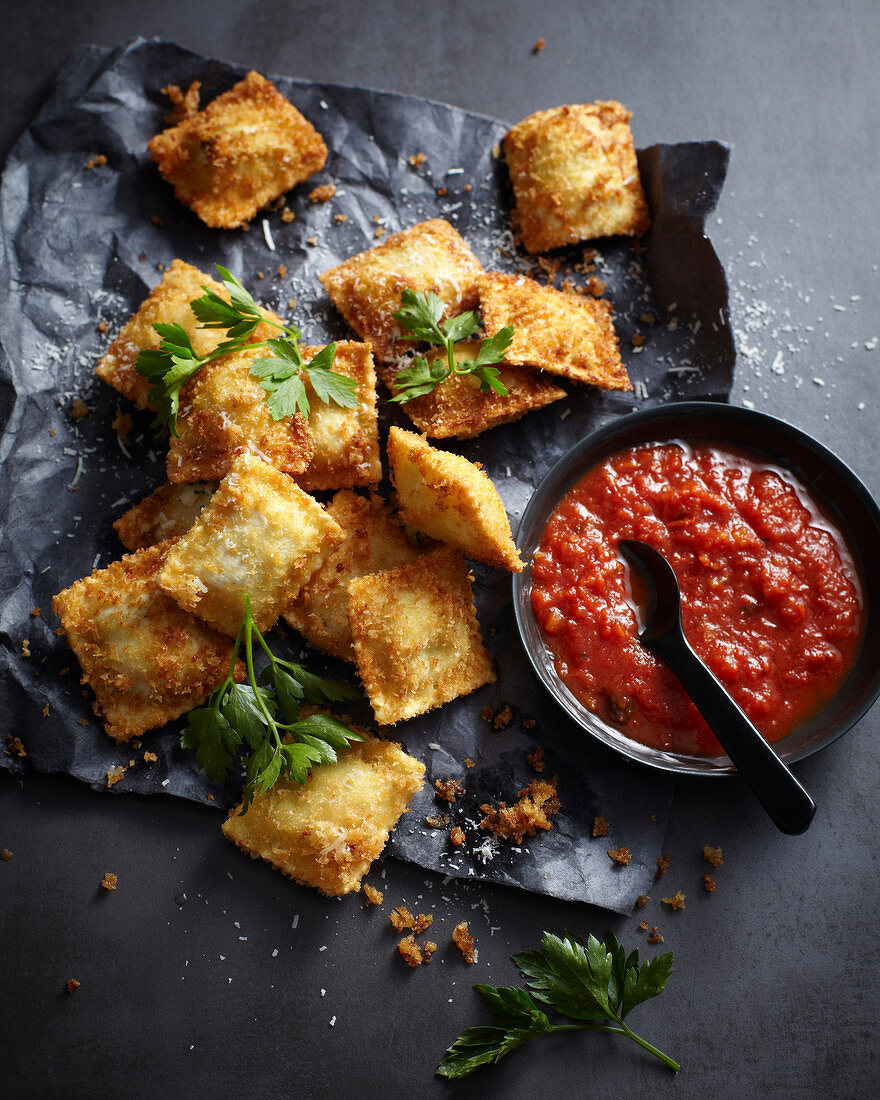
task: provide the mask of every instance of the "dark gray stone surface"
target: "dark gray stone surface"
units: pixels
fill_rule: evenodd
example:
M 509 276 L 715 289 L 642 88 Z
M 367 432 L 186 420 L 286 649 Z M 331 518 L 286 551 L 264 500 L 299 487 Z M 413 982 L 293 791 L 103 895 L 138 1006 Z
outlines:
M 221 838 L 212 812 L 163 798 L 102 797 L 64 777 L 0 778 L 0 845 L 15 853 L 0 869 L 2 1092 L 15 1097 L 281 1094 L 308 1097 L 534 1096 L 870 1096 L 878 1087 L 877 812 L 879 708 L 851 733 L 796 769 L 820 806 L 805 837 L 779 836 L 739 783 L 679 782 L 666 843 L 674 862 L 658 894 L 686 890 L 687 909 L 672 914 L 654 898 L 643 914 L 660 927 L 677 963 L 666 995 L 632 1015 L 633 1026 L 684 1063 L 677 1079 L 626 1045 L 596 1036 L 550 1038 L 455 1087 L 430 1077 L 442 1050 L 462 1026 L 482 1018 L 471 982 L 510 983 L 516 976 L 507 956 L 536 944 L 542 929 L 602 932 L 609 923 L 628 945 L 640 942 L 635 920 L 500 888 L 457 886 L 391 860 L 385 864 L 387 900 L 433 912 L 440 945 L 458 919 L 471 919 L 479 941 L 480 963 L 470 970 L 442 947 L 433 966 L 410 974 L 395 955 L 383 914 L 362 909 L 357 898 L 326 902 L 243 857 Z M 49 3 L 5 6 L 0 155 L 9 150 L 75 44 L 115 45 L 136 34 L 164 36 L 207 54 L 298 77 L 376 86 L 436 98 L 514 122 L 537 107 L 615 97 L 632 108 L 637 145 L 715 137 L 734 145 L 728 182 L 710 231 L 729 275 L 740 354 L 733 399 L 782 416 L 829 444 L 877 493 L 880 337 L 875 162 L 880 119 L 880 78 L 876 58 L 880 12 L 873 0 L 820 3 L 525 3 L 281 3 Z M 702 894 L 700 848 L 707 842 L 725 849 L 715 895 Z M 119 890 L 107 896 L 97 885 L 107 870 L 119 875 Z M 62 988 L 71 975 L 83 983 L 72 998 Z

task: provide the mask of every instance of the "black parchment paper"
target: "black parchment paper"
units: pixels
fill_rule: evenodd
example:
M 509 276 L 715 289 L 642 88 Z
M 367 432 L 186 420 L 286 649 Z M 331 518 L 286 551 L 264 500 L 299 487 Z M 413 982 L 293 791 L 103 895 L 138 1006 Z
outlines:
M 315 275 L 374 243 L 377 223 L 391 233 L 431 216 L 445 216 L 461 231 L 486 268 L 536 273 L 536 260 L 517 251 L 510 233 L 506 172 L 494 149 L 506 125 L 450 106 L 387 93 L 275 78 L 279 89 L 320 129 L 331 151 L 324 172 L 287 196 L 296 219 L 288 225 L 276 211 L 255 220 L 248 232 L 209 230 L 177 202 L 146 154 L 146 141 L 164 125 L 163 85 L 201 80 L 203 103 L 230 86 L 246 70 L 199 56 L 168 43 L 138 40 L 114 51 L 86 48 L 72 55 L 53 94 L 10 155 L 0 191 L 0 424 L 0 650 L 3 768 L 66 772 L 104 791 L 111 765 L 128 769 L 112 790 L 172 794 L 215 805 L 229 805 L 229 795 L 208 782 L 178 745 L 179 724 L 146 736 L 140 748 L 112 744 L 93 716 L 74 655 L 54 632 L 52 594 L 123 553 L 110 524 L 124 509 L 164 480 L 164 446 L 151 438 L 148 415 L 137 413 L 130 443 L 121 444 L 111 425 L 123 399 L 94 378 L 94 365 L 111 337 L 159 278 L 157 267 L 179 257 L 207 270 L 218 261 L 239 274 L 261 302 L 293 317 L 311 344 L 351 335 L 321 289 Z M 475 597 L 499 683 L 394 729 L 394 736 L 427 764 L 429 782 L 392 838 L 392 854 L 449 875 L 491 880 L 626 911 L 648 886 L 661 846 L 673 788 L 669 778 L 622 761 L 574 727 L 540 688 L 518 643 L 507 575 L 476 566 Z M 655 224 L 640 248 L 633 241 L 599 241 L 596 273 L 605 281 L 635 396 L 575 389 L 568 400 L 452 448 L 485 465 L 516 524 L 535 485 L 559 456 L 594 426 L 635 406 L 683 397 L 727 398 L 734 358 L 724 273 L 702 227 L 723 185 L 728 152 L 716 142 L 650 147 L 639 156 Z M 484 801 L 512 800 L 534 775 L 524 756 L 539 746 L 546 750 L 547 775 L 558 774 L 562 807 L 552 831 L 524 841 L 521 848 L 488 842 L 472 828 Z M 447 833 L 426 827 L 424 817 L 442 811 L 432 796 L 433 779 L 460 778 L 468 792 L 451 812 L 469 835 L 464 849 L 451 849 Z M 339 188 L 331 203 L 314 205 L 307 198 L 313 185 L 331 181 Z M 494 730 L 479 714 L 507 706 L 514 716 L 506 730 Z M 611 866 L 605 848 L 628 845 L 634 860 L 625 871 Z M 608 839 L 591 839 L 592 820 L 599 813 L 613 823 Z M 380 431 L 407 418 L 385 403 Z M 68 412 L 75 395 L 85 400 L 89 415 L 75 421 Z M 352 675 L 348 666 L 314 658 L 330 675 Z M 564 268 L 582 257 L 580 248 L 555 254 Z M 287 635 L 291 652 L 308 652 L 297 637 Z M 647 337 L 638 352 L 630 341 L 635 331 Z M 418 152 L 427 158 L 416 170 L 407 159 Z M 142 761 L 145 747 L 159 756 L 153 765 Z M 86 166 L 99 153 L 108 163 Z

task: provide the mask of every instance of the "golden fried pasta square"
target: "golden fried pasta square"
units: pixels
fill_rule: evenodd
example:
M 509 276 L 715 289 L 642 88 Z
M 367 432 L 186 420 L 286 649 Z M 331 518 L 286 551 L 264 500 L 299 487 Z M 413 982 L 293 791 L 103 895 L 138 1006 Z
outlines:
M 533 370 L 504 362 L 496 364 L 500 381 L 508 391 L 506 395 L 480 389 L 479 379 L 470 374 L 452 375 L 430 392 L 401 405 L 402 409 L 420 431 L 430 438 L 454 437 L 462 440 L 472 438 L 491 428 L 518 420 L 528 412 L 538 409 L 567 396 L 565 391 Z M 464 341 L 456 345 L 455 351 L 457 360 L 474 360 L 480 341 Z M 389 390 L 394 393 L 395 380 L 399 367 L 388 365 L 380 370 L 382 378 Z M 445 354 L 442 348 L 426 356 L 430 360 Z
M 471 558 L 515 572 L 522 572 L 523 566 L 512 537 L 510 525 L 504 506 L 490 478 L 480 467 L 461 456 L 432 447 L 425 438 L 392 426 L 389 432 L 387 448 L 392 480 L 398 495 L 401 520 L 435 539 L 457 548 Z
M 69 642 L 83 669 L 82 683 L 89 685 L 95 694 L 94 712 L 102 717 L 106 732 L 117 741 L 126 741 L 179 717 L 202 703 L 229 673 L 233 647 L 230 641 L 184 611 L 158 584 L 158 576 L 174 543 L 170 540 L 127 556 L 77 582 L 56 596 L 53 603 Z
M 479 284 L 483 324 L 488 336 L 494 336 L 503 326 L 513 326 L 513 340 L 507 352 L 507 361 L 533 367 L 577 381 L 612 390 L 631 390 L 632 386 L 621 359 L 609 302 L 590 297 L 586 298 L 541 285 L 526 276 L 491 273 L 480 277 Z
M 303 786 L 283 779 L 265 793 L 256 795 L 244 816 L 235 808 L 222 827 L 225 835 L 253 858 L 262 858 L 300 884 L 313 887 L 328 896 L 339 896 L 358 890 L 373 861 L 381 854 L 392 830 L 413 797 L 423 785 L 424 766 L 395 743 L 369 738 L 339 753 L 337 763 L 314 768 Z
M 582 105 L 568 105 L 532 114 L 510 130 L 502 143 L 515 195 L 515 214 L 526 250 L 540 252 L 583 240 L 622 234 L 639 235 L 649 228 L 650 218 L 639 176 L 637 160 L 629 125 L 631 113 L 614 100 Z
M 374 354 L 381 360 L 391 359 L 416 347 L 419 343 L 409 338 L 391 315 L 401 308 L 401 295 L 404 289 L 434 293 L 446 303 L 446 317 L 477 307 L 476 276 L 483 271 L 481 264 L 452 225 L 442 219 L 432 219 L 413 226 L 388 238 L 375 247 L 359 254 L 319 276 L 332 301 L 351 327 L 364 339 L 372 342 Z
M 186 609 L 234 638 L 245 610 L 245 595 L 250 597 L 253 619 L 261 632 L 271 627 L 330 551 L 342 540 L 342 530 L 319 503 L 297 486 L 292 479 L 255 455 L 244 453 L 234 459 L 230 470 L 189 532 L 181 537 L 169 552 L 158 583 Z
M 265 348 L 243 348 L 213 360 L 204 366 L 182 389 L 177 424 L 178 436 L 171 435 L 166 469 L 169 481 L 173 483 L 221 479 L 228 472 L 234 456 L 246 450 L 258 454 L 280 470 L 291 475 L 304 473 L 316 449 L 306 419 L 299 413 L 275 421 L 267 405 L 267 393 L 250 373 L 251 363 L 267 355 Z
M 113 527 L 126 549 L 132 552 L 170 538 L 177 538 L 189 530 L 217 488 L 217 482 L 195 482 L 175 484 L 166 483 L 129 509 L 113 523 Z
M 471 579 L 463 556 L 451 547 L 441 547 L 420 555 L 415 561 L 384 571 L 355 578 L 349 582 L 349 617 L 358 670 L 378 722 L 385 726 L 416 716 L 496 680 L 491 660 L 483 645 L 472 596 Z
M 348 614 L 348 582 L 355 577 L 384 570 L 416 559 L 423 550 L 410 542 L 401 525 L 379 497 L 373 494 L 368 498 L 349 490 L 343 490 L 335 494 L 326 511 L 342 528 L 343 540 L 329 555 L 301 590 L 285 614 L 285 620 L 316 648 L 343 660 L 355 661 Z
M 316 450 L 306 471 L 294 479 L 306 491 L 328 490 L 378 484 L 382 476 L 376 404 L 376 372 L 370 345 L 354 341 L 337 342 L 333 370 L 352 378 L 357 384 L 357 406 L 346 408 L 332 402 L 323 402 L 318 399 L 306 375 L 306 389 L 310 407 L 308 425 Z M 322 347 L 301 347 L 301 355 L 308 364 Z
M 189 304 L 192 300 L 202 296 L 206 287 L 224 298 L 228 297 L 223 286 L 195 267 L 176 258 L 147 298 L 122 328 L 97 366 L 96 373 L 103 380 L 143 409 L 149 408 L 148 393 L 151 383 L 136 372 L 135 365 L 140 351 L 158 349 L 161 339 L 152 326 L 158 323 L 179 323 L 188 333 L 195 351 L 201 357 L 213 352 L 225 336 L 221 331 L 199 328 L 199 323 Z
M 327 147 L 314 126 L 260 74 L 252 72 L 197 113 L 152 138 L 147 146 L 163 177 L 174 186 L 176 197 L 210 227 L 236 228 L 251 220 L 264 205 L 275 199 L 325 166 Z

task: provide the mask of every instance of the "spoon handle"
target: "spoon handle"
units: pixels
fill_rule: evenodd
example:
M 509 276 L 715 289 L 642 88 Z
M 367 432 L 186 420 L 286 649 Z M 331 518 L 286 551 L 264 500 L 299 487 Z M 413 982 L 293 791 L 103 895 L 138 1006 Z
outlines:
M 655 639 L 644 639 L 643 643 L 665 662 L 686 687 L 687 692 L 738 770 L 747 781 L 758 800 L 780 830 L 793 836 L 807 830 L 817 808 L 809 794 L 689 645 L 683 634 L 677 635 L 669 633 Z

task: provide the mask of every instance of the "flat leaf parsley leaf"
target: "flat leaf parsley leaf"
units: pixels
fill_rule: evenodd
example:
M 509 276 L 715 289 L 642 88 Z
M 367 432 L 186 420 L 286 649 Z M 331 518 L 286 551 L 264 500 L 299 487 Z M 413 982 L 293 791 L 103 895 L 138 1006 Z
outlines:
M 567 1030 L 591 1030 L 629 1038 L 676 1072 L 680 1067 L 678 1063 L 632 1031 L 623 1019 L 634 1006 L 662 992 L 672 971 L 673 953 L 662 954 L 640 965 L 638 951 L 627 954 L 612 932 L 607 932 L 603 942 L 590 934 L 586 942 L 567 931 L 561 938 L 545 931 L 541 950 L 512 956 L 529 988 L 473 986 L 489 1009 L 493 1025 L 467 1028 L 447 1050 L 436 1074 L 453 1079 L 468 1076 L 481 1066 L 491 1064 L 540 1035 Z M 540 1006 L 545 1006 L 578 1023 L 553 1023 Z
M 479 381 L 481 390 L 505 395 L 509 392 L 500 379 L 500 372 L 493 364 L 501 362 L 513 338 L 513 327 L 505 326 L 494 336 L 482 341 L 475 360 L 456 360 L 454 344 L 475 335 L 480 330 L 476 315 L 469 311 L 441 322 L 446 303 L 436 295 L 405 289 L 401 296 L 401 309 L 392 315 L 405 330 L 420 340 L 443 347 L 445 351 L 445 364 L 441 356 L 429 361 L 425 356 L 415 356 L 410 366 L 399 371 L 394 381 L 394 401 L 402 404 L 428 393 L 452 375 L 473 374 Z
M 190 712 L 180 741 L 183 748 L 195 750 L 197 763 L 214 782 L 225 784 L 244 746 L 245 781 L 241 814 L 247 812 L 255 794 L 267 791 L 282 777 L 304 784 L 312 767 L 336 762 L 337 752 L 364 738 L 331 715 L 316 714 L 300 719 L 300 707 L 303 702 L 318 704 L 355 698 L 359 695 L 355 688 L 318 677 L 300 665 L 275 656 L 252 619 L 250 600 L 246 596 L 246 608 L 236 640 L 228 676 L 203 706 Z M 257 678 L 254 666 L 254 644 L 255 639 L 270 661 Z M 248 682 L 235 683 L 235 667 L 243 647 Z
M 336 344 L 329 344 L 318 353 L 308 365 L 304 363 L 299 346 L 301 332 L 293 325 L 287 325 L 262 312 L 252 296 L 236 277 L 224 267 L 216 265 L 230 301 L 204 286 L 205 294 L 189 303 L 202 329 L 226 331 L 226 338 L 208 356 L 198 357 L 188 334 L 180 323 L 152 325 L 161 338 L 158 349 L 142 350 L 136 362 L 136 372 L 150 381 L 148 400 L 157 411 L 154 423 L 159 428 L 167 427 L 176 436 L 180 392 L 184 384 L 209 362 L 243 347 L 266 347 L 275 354 L 254 361 L 249 371 L 268 394 L 267 404 L 273 419 L 278 420 L 298 412 L 308 417 L 310 409 L 305 382 L 307 377 L 319 400 L 350 408 L 357 407 L 357 383 L 346 375 L 333 370 Z M 252 343 L 250 338 L 262 323 L 281 330 L 281 337 Z

